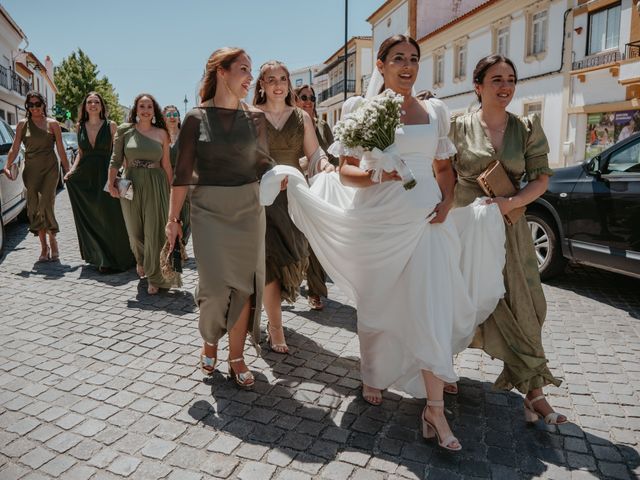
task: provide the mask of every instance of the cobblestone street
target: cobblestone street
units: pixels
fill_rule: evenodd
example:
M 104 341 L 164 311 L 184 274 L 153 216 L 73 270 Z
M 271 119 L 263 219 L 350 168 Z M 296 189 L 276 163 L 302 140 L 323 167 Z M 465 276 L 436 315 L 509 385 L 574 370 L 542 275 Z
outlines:
M 563 426 L 525 425 L 521 395 L 491 391 L 502 364 L 475 350 L 467 350 L 457 357 L 461 393 L 446 398 L 452 428 L 464 447 L 459 454 L 446 453 L 421 437 L 419 417 L 424 402 L 386 391 L 382 407 L 371 407 L 359 397 L 360 387 L 355 310 L 335 287 L 330 289 L 330 300 L 322 313 L 309 310 L 305 298 L 283 309 L 291 355 L 274 354 L 265 347 L 261 355 L 247 347 L 247 363 L 258 378 L 253 392 L 239 391 L 227 377 L 227 363 L 219 362 L 219 372 L 205 382 L 196 365 L 201 345 L 193 296 L 197 276 L 191 259 L 185 268 L 184 288 L 153 297 L 146 294 L 146 281 L 138 281 L 134 271 L 103 276 L 81 260 L 66 190 L 59 193 L 56 210 L 60 225 L 60 263 L 34 263 L 39 253 L 37 238 L 27 234 L 25 222 L 7 225 L 8 243 L 0 271 L 0 479 L 154 479 L 193 480 L 209 478 L 270 479 L 382 479 L 413 478 L 576 479 L 599 478 L 632 479 L 640 477 L 640 281 L 588 268 L 572 268 L 569 273 L 544 285 L 550 307 L 543 337 L 552 372 L 565 381 L 560 388 L 547 388 L 550 403 L 574 422 Z M 226 342 L 221 345 L 220 358 L 227 359 Z

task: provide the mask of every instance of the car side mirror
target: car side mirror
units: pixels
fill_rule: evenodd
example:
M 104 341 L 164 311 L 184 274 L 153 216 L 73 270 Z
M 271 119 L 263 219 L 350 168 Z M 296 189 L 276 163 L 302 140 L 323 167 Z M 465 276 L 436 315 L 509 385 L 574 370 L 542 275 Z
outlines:
M 588 170 L 589 175 L 595 176 L 596 178 L 600 179 L 600 178 L 602 174 L 602 159 L 600 155 L 599 155 L 595 157 L 589 162 L 587 172 Z

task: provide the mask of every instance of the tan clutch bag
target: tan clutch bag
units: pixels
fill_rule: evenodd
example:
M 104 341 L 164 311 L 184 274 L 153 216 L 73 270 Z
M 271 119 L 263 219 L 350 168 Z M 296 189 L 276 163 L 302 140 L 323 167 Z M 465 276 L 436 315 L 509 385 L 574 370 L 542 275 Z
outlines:
M 481 188 L 490 197 L 508 197 L 516 194 L 517 190 L 508 176 L 501 163 L 496 159 L 478 176 L 477 181 Z M 519 207 L 504 215 L 505 222 L 509 225 L 513 225 L 521 218 L 527 207 Z

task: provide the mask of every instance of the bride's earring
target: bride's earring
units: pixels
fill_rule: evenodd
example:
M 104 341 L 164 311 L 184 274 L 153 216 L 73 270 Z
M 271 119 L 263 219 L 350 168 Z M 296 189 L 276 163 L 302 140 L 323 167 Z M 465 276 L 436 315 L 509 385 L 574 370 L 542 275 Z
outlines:
M 153 123 L 151 124 L 155 124 L 156 123 L 156 119 L 155 114 L 152 118 L 151 122 Z

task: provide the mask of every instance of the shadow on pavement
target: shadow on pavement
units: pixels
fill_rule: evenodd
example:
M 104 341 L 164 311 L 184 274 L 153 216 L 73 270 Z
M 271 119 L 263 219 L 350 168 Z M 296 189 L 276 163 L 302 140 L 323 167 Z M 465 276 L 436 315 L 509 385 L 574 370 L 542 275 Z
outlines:
M 385 392 L 383 406 L 371 407 L 361 399 L 358 360 L 340 357 L 292 330 L 287 330 L 290 355 L 263 353 L 261 359 L 269 366 L 261 372 L 251 367 L 256 375 L 256 385 L 253 391 L 241 391 L 220 370 L 204 381 L 211 386 L 211 400 L 197 400 L 189 408 L 190 416 L 207 427 L 233 436 L 244 442 L 276 450 L 295 463 L 293 467 L 314 475 L 331 462 L 342 461 L 328 468 L 351 468 L 354 464 L 389 472 L 405 470 L 420 478 L 449 478 L 484 477 L 534 479 L 555 465 L 565 471 L 596 469 L 595 459 L 606 453 L 625 462 L 628 470 L 640 466 L 640 458 L 635 450 L 585 432 L 576 425 L 548 426 L 541 422 L 531 426 L 524 422 L 522 397 L 514 393 L 494 392 L 490 383 L 461 378 L 458 396 L 446 398 L 451 427 L 463 445 L 463 451 L 456 454 L 447 452 L 421 437 L 419 418 L 424 402 Z M 584 447 L 584 454 L 575 454 L 576 445 Z
M 147 290 L 148 284 L 146 278 L 138 282 L 135 300 L 127 300 L 127 308 L 131 308 L 143 310 L 161 310 L 174 315 L 179 316 L 194 312 L 197 310 L 193 294 L 189 291 L 178 289 L 173 289 L 169 290 L 163 289 L 156 295 L 148 295 Z

